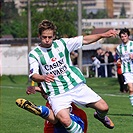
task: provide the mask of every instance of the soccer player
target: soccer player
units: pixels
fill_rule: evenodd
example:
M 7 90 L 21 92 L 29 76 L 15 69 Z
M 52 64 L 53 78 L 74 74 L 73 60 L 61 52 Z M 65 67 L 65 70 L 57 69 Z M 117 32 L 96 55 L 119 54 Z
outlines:
M 121 29 L 119 33 L 119 36 L 122 42 L 121 44 L 117 46 L 117 52 L 119 56 L 118 62 L 122 63 L 121 64 L 121 67 L 123 75 L 124 75 L 125 81 L 127 83 L 129 91 L 129 98 L 131 102 L 132 108 L 133 106 L 133 41 L 132 41 L 129 39 L 130 33 L 128 29 L 126 28 L 122 29 Z
M 75 50 L 81 48 L 83 44 L 86 45 L 94 42 L 102 38 L 112 37 L 117 35 L 117 31 L 113 30 L 110 30 L 104 33 L 92 35 L 83 36 L 79 36 L 72 38 L 62 38 L 58 40 L 53 40 L 55 39 L 56 31 L 56 27 L 53 23 L 48 20 L 44 20 L 39 24 L 38 33 L 39 31 L 40 44 L 32 50 L 29 54 L 29 58 L 30 72 L 29 76 L 33 81 L 37 82 L 41 82 L 42 88 L 43 86 L 44 91 L 48 96 L 48 100 L 55 115 L 58 120 L 59 120 L 69 133 L 75 132 L 76 133 L 82 133 L 82 129 L 80 125 L 70 119 L 70 115 L 69 114 L 71 107 L 71 103 L 74 103 L 78 105 L 86 107 L 90 107 L 96 110 L 95 114 L 94 112 L 94 117 L 99 120 L 107 127 L 111 129 L 115 127 L 112 121 L 106 115 L 109 109 L 107 103 L 98 95 L 90 88 L 85 84 L 85 79 L 83 75 L 79 69 L 77 67 L 73 66 L 70 57 L 70 53 Z

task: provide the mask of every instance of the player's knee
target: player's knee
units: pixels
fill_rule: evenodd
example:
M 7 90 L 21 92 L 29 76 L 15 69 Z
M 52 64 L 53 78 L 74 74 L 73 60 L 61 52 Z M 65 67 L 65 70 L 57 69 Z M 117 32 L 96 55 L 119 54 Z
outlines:
M 100 103 L 101 106 L 100 107 L 101 111 L 104 112 L 108 112 L 109 108 L 109 107 L 105 101 L 103 99 Z
M 109 108 L 109 107 L 105 101 L 103 103 L 103 111 L 108 112 Z
M 109 108 L 107 104 L 105 104 L 103 108 L 104 113 L 105 112 L 108 112 Z
M 65 117 L 58 120 L 63 124 L 63 126 L 67 127 L 71 124 L 71 120 L 70 117 Z
M 64 109 L 62 110 L 61 110 L 57 113 L 56 118 L 66 127 L 68 127 L 71 123 L 71 119 L 69 114 L 69 110 L 65 109 Z

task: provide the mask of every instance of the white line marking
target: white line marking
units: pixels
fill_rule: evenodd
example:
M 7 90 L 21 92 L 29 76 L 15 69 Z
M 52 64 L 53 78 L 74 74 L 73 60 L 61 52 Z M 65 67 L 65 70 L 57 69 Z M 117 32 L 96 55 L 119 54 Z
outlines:
M 113 94 L 101 94 L 99 95 L 103 95 L 115 97 L 129 97 L 125 95 L 121 95 L 117 94 L 119 95 Z

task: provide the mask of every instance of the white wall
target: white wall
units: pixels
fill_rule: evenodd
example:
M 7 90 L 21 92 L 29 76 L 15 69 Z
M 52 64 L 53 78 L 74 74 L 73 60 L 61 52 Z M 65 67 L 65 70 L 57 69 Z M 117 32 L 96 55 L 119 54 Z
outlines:
M 1 68 L 0 66 L 0 71 L 1 75 L 11 75 L 9 74 L 16 75 L 27 75 L 28 73 L 28 47 L 26 46 L 16 46 L 4 45 L 2 46 L 1 44 L 0 49 L 0 55 L 1 55 L 0 59 L 1 63 L 0 64 Z

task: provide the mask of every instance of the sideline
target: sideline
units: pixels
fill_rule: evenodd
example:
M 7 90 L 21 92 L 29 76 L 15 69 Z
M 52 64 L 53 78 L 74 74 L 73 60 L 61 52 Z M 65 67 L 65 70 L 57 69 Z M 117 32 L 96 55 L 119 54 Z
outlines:
M 0 86 L 2 90 L 3 87 L 4 89 L 6 88 L 15 89 L 13 88 L 18 89 L 16 88 L 20 89 L 23 89 L 21 85 L 21 87 L 19 86 Z
M 129 97 L 123 94 L 117 94 L 119 95 L 113 94 L 98 94 L 101 95 L 109 96 L 116 97 Z

